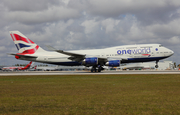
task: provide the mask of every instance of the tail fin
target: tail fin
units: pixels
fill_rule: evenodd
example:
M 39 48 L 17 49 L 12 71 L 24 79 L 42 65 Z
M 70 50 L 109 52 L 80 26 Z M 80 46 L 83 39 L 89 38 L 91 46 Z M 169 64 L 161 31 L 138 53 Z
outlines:
M 37 51 L 45 51 L 41 48 L 35 43 L 28 38 L 18 31 L 10 31 L 10 34 L 15 44 L 15 45 L 17 48 L 19 52 L 19 53 L 26 54 L 33 54 Z
M 37 65 L 33 68 L 36 70 L 37 66 Z
M 32 61 L 23 68 L 19 69 L 20 70 L 24 70 L 29 69 L 32 63 Z
M 30 69 L 32 69 L 36 66 L 35 63 L 36 62 L 32 62 L 31 66 L 30 64 Z

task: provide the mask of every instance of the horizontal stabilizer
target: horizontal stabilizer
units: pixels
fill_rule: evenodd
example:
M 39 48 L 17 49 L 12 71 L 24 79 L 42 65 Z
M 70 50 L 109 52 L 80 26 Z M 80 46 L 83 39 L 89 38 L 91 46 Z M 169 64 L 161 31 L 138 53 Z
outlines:
M 24 55 L 18 54 L 11 54 L 13 53 L 7 55 L 13 55 L 21 57 L 33 58 L 37 58 L 37 56 Z

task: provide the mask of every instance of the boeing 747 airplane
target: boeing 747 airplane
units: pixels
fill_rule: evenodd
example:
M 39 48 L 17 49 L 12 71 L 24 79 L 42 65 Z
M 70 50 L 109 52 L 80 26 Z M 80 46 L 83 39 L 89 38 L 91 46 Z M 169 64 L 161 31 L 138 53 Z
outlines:
M 69 51 L 57 50 L 51 47 L 50 48 L 54 51 L 47 51 L 43 49 L 38 45 L 18 31 L 10 31 L 10 34 L 19 52 L 20 53 L 13 53 L 9 55 L 14 55 L 16 59 L 25 60 L 44 63 L 60 65 L 73 66 L 83 65 L 88 67 L 92 66 L 91 72 L 101 72 L 102 69 L 103 71 L 103 66 L 118 67 L 122 63 L 146 62 L 151 61 L 156 61 L 156 63 L 155 67 L 158 68 L 158 61 L 162 59 L 167 58 L 173 55 L 174 53 L 173 51 L 165 47 L 160 44 L 147 44 L 131 45 L 127 45 L 112 47 L 101 49 L 81 50 L 75 50 Z

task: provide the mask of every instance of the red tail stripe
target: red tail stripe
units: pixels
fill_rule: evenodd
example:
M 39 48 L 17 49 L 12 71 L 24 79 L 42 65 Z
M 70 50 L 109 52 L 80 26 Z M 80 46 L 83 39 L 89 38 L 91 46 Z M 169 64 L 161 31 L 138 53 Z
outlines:
M 12 34 L 10 34 L 13 40 L 14 42 L 15 40 Z
M 25 38 L 20 36 L 16 34 L 14 34 L 14 36 L 17 42 L 18 41 L 23 41 L 27 43 L 29 43 L 36 44 L 28 38 Z M 11 34 L 12 39 L 13 37 Z M 15 39 L 13 39 L 13 40 L 14 40 Z
M 30 54 L 34 54 L 39 47 L 38 44 L 36 47 L 32 49 L 26 50 L 25 51 L 21 53 L 16 53 L 22 55 Z

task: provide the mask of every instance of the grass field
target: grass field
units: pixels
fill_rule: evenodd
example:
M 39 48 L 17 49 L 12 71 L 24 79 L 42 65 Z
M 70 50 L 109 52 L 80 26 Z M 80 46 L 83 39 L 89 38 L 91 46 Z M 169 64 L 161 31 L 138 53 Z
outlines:
M 50 115 L 54 114 L 57 115 L 86 115 L 100 115 L 110 115 L 108 114 L 123 115 L 125 114 L 130 115 L 152 115 L 156 114 L 169 115 L 169 114 L 178 115 L 180 114 L 180 75 L 169 75 L 164 75 L 84 75 L 44 76 L 0 76 L 0 114 L 7 115 L 37 115 L 35 114 Z

